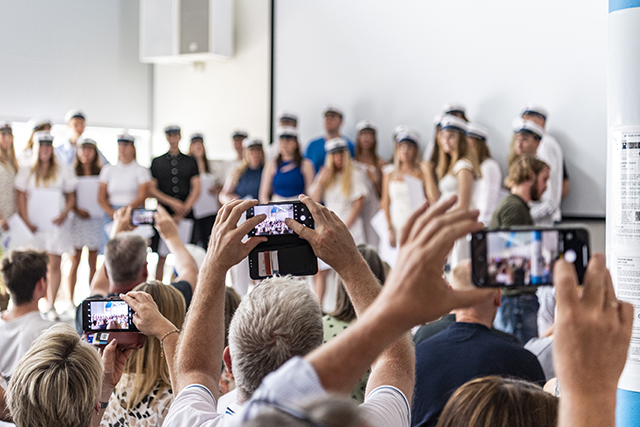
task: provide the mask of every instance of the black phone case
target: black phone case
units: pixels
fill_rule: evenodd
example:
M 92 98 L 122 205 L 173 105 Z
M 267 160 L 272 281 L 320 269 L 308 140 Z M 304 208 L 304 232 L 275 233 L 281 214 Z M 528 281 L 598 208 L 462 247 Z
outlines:
M 262 243 L 252 250 L 249 256 L 249 267 L 251 280 L 260 280 L 274 276 L 270 275 L 261 276 L 259 273 L 259 253 L 273 251 L 278 251 L 279 276 L 284 276 L 290 274 L 296 276 L 306 276 L 315 275 L 318 271 L 318 260 L 310 244 L 303 240 L 298 239 L 296 242 L 275 244 L 270 242 Z

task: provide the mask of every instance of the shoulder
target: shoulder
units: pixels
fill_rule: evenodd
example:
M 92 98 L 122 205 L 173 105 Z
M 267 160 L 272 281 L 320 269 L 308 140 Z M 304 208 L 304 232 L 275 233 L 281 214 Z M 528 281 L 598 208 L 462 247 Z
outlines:
M 468 170 L 473 173 L 474 168 L 473 165 L 469 159 L 463 158 L 464 159 L 459 159 L 454 165 L 452 171 L 454 175 L 457 175 L 460 171 L 464 170 Z
M 501 169 L 499 164 L 495 159 L 491 158 L 487 158 L 481 165 L 481 169 L 483 173 L 486 171 L 501 171 Z
M 359 406 L 364 415 L 371 425 L 382 426 L 408 426 L 412 423 L 410 416 L 411 412 L 409 403 L 405 395 L 398 388 L 390 386 L 382 386 L 375 389 L 368 394 L 364 403 Z
M 175 398 L 172 403 L 163 425 L 181 425 L 200 426 L 204 425 L 211 426 L 218 425 L 221 423 L 223 415 L 216 412 L 217 405 L 213 395 L 204 385 L 192 384 L 183 389 Z

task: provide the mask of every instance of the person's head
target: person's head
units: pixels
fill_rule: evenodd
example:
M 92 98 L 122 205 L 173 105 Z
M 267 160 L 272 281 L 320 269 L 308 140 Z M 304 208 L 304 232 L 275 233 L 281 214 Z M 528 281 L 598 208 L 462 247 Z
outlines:
M 190 136 L 190 140 L 189 155 L 197 159 L 203 159 L 206 161 L 207 158 L 206 153 L 206 149 L 204 143 L 204 137 L 201 133 L 196 133 Z
M 25 146 L 25 150 L 33 149 L 35 143 L 34 138 L 35 133 L 42 131 L 50 131 L 52 127 L 50 119 L 38 118 L 32 118 L 27 124 L 31 132 L 30 136 Z
M 418 136 L 410 132 L 405 132 L 397 135 L 396 139 L 397 141 L 394 157 L 394 165 L 397 171 L 402 165 L 418 166 L 419 156 L 419 140 Z
M 356 319 L 356 315 L 355 310 L 344 286 L 344 283 L 341 277 L 338 276 L 336 294 L 336 305 L 334 310 L 331 314 L 332 317 L 345 322 L 350 322 Z M 380 284 L 384 285 L 386 278 L 386 272 L 385 263 L 382 261 L 374 247 L 364 244 L 357 245 L 358 250 L 365 260 Z
M 98 352 L 90 345 L 82 340 L 75 330 L 66 324 L 55 324 L 34 341 L 29 349 L 16 366 L 12 375 L 7 395 L 7 405 L 14 421 L 19 427 L 88 427 L 95 411 L 102 385 L 103 366 Z
M 118 161 L 122 163 L 127 164 L 131 162 L 136 159 L 135 138 L 131 135 L 126 133 L 117 136 L 118 150 Z
M 463 104 L 456 102 L 451 102 L 444 104 L 442 115 L 449 115 L 457 117 L 467 122 L 468 120 L 466 116 L 466 108 Z
M 492 158 L 491 153 L 487 144 L 487 140 L 489 135 L 488 129 L 476 123 L 468 123 L 467 127 L 466 136 L 469 147 L 475 154 L 478 164 L 482 164 L 487 158 Z
M 278 132 L 279 146 L 278 164 L 283 160 L 293 160 L 297 163 L 300 164 L 302 160 L 302 153 L 301 155 L 298 139 L 298 131 L 294 128 L 280 128 Z
M 165 127 L 164 131 L 167 140 L 170 146 L 171 151 L 179 150 L 179 143 L 181 139 L 181 130 L 179 126 L 175 125 L 172 125 Z
M 48 257 L 47 253 L 28 250 L 26 251 L 11 251 L 5 254 L 2 260 L 0 268 L 3 282 L 10 294 L 14 304 L 18 306 L 24 305 L 38 300 L 46 295 L 47 283 L 47 271 Z
M 90 138 L 86 138 L 80 137 L 77 142 L 78 148 L 76 152 L 75 169 L 76 175 L 80 176 L 84 175 L 84 166 L 90 167 L 91 175 L 99 175 L 102 165 L 98 154 L 96 141 Z
M 77 139 L 84 133 L 86 125 L 86 117 L 84 113 L 80 110 L 69 110 L 65 116 L 65 121 L 67 124 L 71 139 Z
M 530 192 L 530 200 L 538 201 L 547 188 L 547 183 L 550 173 L 549 166 L 541 160 L 531 155 L 520 155 L 511 164 L 509 168 L 509 174 L 505 180 L 505 184 L 513 193 L 521 190 Z
M 146 280 L 147 274 L 146 250 L 147 246 L 145 241 L 141 236 L 128 232 L 118 234 L 106 243 L 104 252 L 106 272 L 111 286 L 119 292 L 127 292 Z
M 331 105 L 324 109 L 323 113 L 324 117 L 324 125 L 325 129 L 328 134 L 335 134 L 339 133 L 340 128 L 343 122 L 344 114 L 340 108 Z
M 434 165 L 434 169 L 438 180 L 443 178 L 447 174 L 452 173 L 454 166 L 459 159 L 466 159 L 473 165 L 474 173 L 479 176 L 480 172 L 475 153 L 471 150 L 466 136 L 467 126 L 467 122 L 459 117 L 450 115 L 445 115 L 440 122 L 441 129 L 437 134 L 437 140 L 433 150 L 431 160 Z
M 447 402 L 438 421 L 437 427 L 553 427 L 557 426 L 558 406 L 558 399 L 534 384 L 523 380 L 492 376 L 472 380 L 457 389 Z
M 513 124 L 514 140 L 514 147 L 515 155 L 529 154 L 535 156 L 541 140 L 544 135 L 544 129 L 534 122 L 527 120 L 516 119 Z
M 58 165 L 54 154 L 53 143 L 53 136 L 47 131 L 41 131 L 34 134 L 34 149 L 37 149 L 35 163 L 32 168 L 32 173 L 35 174 L 36 180 L 36 186 L 40 186 L 42 182 L 45 186 L 56 178 L 58 170 Z
M 170 374 L 167 363 L 162 355 L 159 340 L 147 338 L 142 348 L 134 351 L 127 361 L 124 371 L 125 373 L 136 374 L 134 378 L 133 387 L 127 390 L 127 410 L 136 406 L 158 386 L 163 390 L 171 388 Z M 150 294 L 162 315 L 172 323 L 177 329 L 181 329 L 184 321 L 186 306 L 184 298 L 180 292 L 174 286 L 167 286 L 156 280 L 137 285 L 134 290 Z
M 232 134 L 232 138 L 234 149 L 240 158 L 242 156 L 243 150 L 243 143 L 246 138 L 248 138 L 248 134 L 246 131 L 237 129 Z
M 265 376 L 277 369 L 292 357 L 305 355 L 322 344 L 323 336 L 322 312 L 316 297 L 304 280 L 288 276 L 266 279 L 242 300 L 231 322 L 229 333 L 229 348 L 225 352 L 225 363 L 234 376 L 238 392 L 238 402 L 241 403 L 250 398 Z
M 472 306 L 462 309 L 456 309 L 456 320 L 459 321 L 473 323 L 481 323 L 488 327 L 492 325 L 496 315 L 497 311 L 501 304 L 501 291 L 498 287 L 491 289 L 487 289 L 484 298 L 480 299 Z M 467 291 L 476 289 L 472 282 L 471 275 L 471 264 L 468 259 L 457 264 L 453 270 L 450 285 L 455 291 Z
M 356 143 L 356 158 L 357 158 L 364 153 L 371 153 L 377 159 L 377 129 L 374 124 L 367 120 L 362 120 L 356 124 L 356 130 L 357 134 Z
M 531 121 L 535 123 L 539 126 L 544 129 L 548 115 L 548 110 L 542 106 L 536 104 L 528 103 L 523 106 L 521 112 L 521 116 L 523 120 Z
M 281 111 L 278 115 L 278 123 L 280 127 L 290 127 L 297 128 L 298 121 L 298 117 L 295 113 L 287 111 Z
M 253 169 L 257 169 L 264 165 L 265 161 L 265 158 L 262 140 L 258 139 L 245 139 L 243 143 L 243 158 L 246 163 L 247 167 Z
M 8 122 L 0 121 L 0 164 L 7 165 L 14 169 L 16 173 L 18 169 L 18 165 L 15 153 L 14 143 L 14 139 L 11 124 Z

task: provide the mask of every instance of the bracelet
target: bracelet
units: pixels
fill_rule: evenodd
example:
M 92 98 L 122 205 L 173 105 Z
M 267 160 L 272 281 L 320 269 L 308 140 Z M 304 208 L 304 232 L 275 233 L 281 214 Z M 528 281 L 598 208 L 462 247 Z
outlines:
M 164 335 L 160 340 L 161 358 L 162 358 L 164 354 L 163 347 L 163 340 L 168 336 L 173 333 L 180 333 L 180 330 L 178 329 L 174 329 L 164 334 Z
M 99 403 L 100 405 L 100 409 L 106 409 L 108 405 L 108 402 L 104 402 L 100 401 Z

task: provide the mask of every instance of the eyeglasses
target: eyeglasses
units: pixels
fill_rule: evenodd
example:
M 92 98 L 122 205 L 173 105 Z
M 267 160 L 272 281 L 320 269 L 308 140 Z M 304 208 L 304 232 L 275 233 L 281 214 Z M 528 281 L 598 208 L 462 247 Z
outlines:
M 257 399 L 253 400 L 250 400 L 248 404 L 242 420 L 243 423 L 247 421 L 248 415 L 251 410 L 251 406 L 258 404 L 268 406 L 276 410 L 281 413 L 305 423 L 310 427 L 334 427 L 332 426 L 315 420 L 305 413 L 296 409 L 282 405 L 267 399 Z

